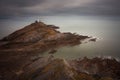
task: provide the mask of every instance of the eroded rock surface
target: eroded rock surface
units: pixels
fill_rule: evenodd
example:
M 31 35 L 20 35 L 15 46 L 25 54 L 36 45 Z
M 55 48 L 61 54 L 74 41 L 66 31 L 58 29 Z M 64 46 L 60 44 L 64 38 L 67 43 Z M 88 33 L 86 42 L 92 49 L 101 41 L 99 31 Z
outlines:
M 60 28 L 53 25 L 48 25 L 42 22 L 35 22 L 17 31 L 16 31 L 0 40 L 0 80 L 120 80 L 120 69 L 119 71 L 120 66 L 120 62 L 119 62 L 115 59 L 109 59 L 97 58 L 89 59 L 85 57 L 84 59 L 73 60 L 69 60 L 54 58 L 54 56 L 52 55 L 51 54 L 58 50 L 56 49 L 64 46 L 72 46 L 76 45 L 81 44 L 82 41 L 90 37 L 86 36 L 84 36 L 73 33 L 67 32 L 61 33 L 60 31 L 56 30 Z M 41 57 L 37 55 L 44 53 L 42 52 L 49 51 L 51 56 L 47 57 Z M 95 41 L 96 39 L 97 38 L 93 39 L 90 41 Z
M 27 52 L 27 51 L 29 52 L 34 51 L 34 53 L 38 50 L 40 52 L 45 51 L 51 48 L 56 47 L 64 46 L 69 45 L 76 45 L 81 43 L 81 39 L 82 40 L 90 37 L 86 36 L 83 36 L 71 33 L 62 33 L 57 30 L 59 28 L 53 25 L 48 25 L 42 22 L 36 22 L 34 23 L 33 23 L 21 29 L 16 31 L 9 35 L 3 38 L 0 42 L 1 46 L 0 44 L 0 52 L 14 51 L 21 52 L 19 51 L 23 52 Z
M 86 58 L 79 60 L 81 59 L 77 60 L 69 60 L 47 57 L 49 58 L 42 58 L 38 60 L 37 60 L 31 64 L 30 64 L 24 68 L 23 73 L 20 74 L 19 77 L 20 80 L 119 80 L 120 78 L 120 72 L 119 68 L 120 66 L 120 62 L 119 62 L 115 59 L 109 59 L 105 58 L 107 59 L 98 58 L 98 57 L 91 59 Z
M 42 22 L 35 22 L 21 29 L 16 31 L 0 40 L 0 80 L 18 80 L 19 75 L 23 74 L 25 69 L 27 70 L 28 65 L 34 66 L 34 68 L 35 70 L 41 66 L 42 65 L 44 65 L 41 63 L 47 64 L 44 59 L 41 59 L 41 57 L 37 57 L 34 59 L 33 57 L 43 53 L 44 52 L 50 50 L 56 49 L 60 47 L 67 46 L 71 46 L 80 44 L 82 40 L 83 40 L 90 37 L 86 36 L 83 36 L 71 33 L 61 33 L 60 31 L 56 30 L 60 28 L 53 25 L 48 25 Z M 39 60 L 39 62 L 34 62 L 37 60 Z M 37 64 L 40 63 L 39 65 Z M 32 65 L 33 64 L 35 65 Z

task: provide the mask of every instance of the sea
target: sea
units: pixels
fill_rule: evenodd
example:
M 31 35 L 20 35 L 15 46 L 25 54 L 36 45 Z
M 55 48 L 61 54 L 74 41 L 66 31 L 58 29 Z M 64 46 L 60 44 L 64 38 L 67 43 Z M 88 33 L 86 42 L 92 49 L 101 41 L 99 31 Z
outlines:
M 116 16 L 87 16 L 63 15 L 65 16 L 59 15 L 61 16 L 44 16 L 38 17 L 40 16 L 34 17 L 28 17 L 24 18 L 16 19 L 0 20 L 1 27 L 0 32 L 0 38 L 2 38 L 15 31 L 16 30 L 23 28 L 24 26 L 29 24 L 39 19 L 41 21 L 47 24 L 59 26 L 60 27 L 59 31 L 63 32 L 67 32 L 76 33 L 82 35 L 89 36 L 95 38 L 97 38 L 96 42 L 87 41 L 82 43 L 82 44 L 74 46 L 68 46 L 62 47 L 56 50 L 58 51 L 52 55 L 57 58 L 75 59 L 82 58 L 86 56 L 87 57 L 91 58 L 96 57 L 100 57 L 113 58 L 120 59 L 120 17 Z M 49 56 L 52 54 L 48 54 L 48 52 L 43 53 L 45 54 L 40 54 L 40 56 Z

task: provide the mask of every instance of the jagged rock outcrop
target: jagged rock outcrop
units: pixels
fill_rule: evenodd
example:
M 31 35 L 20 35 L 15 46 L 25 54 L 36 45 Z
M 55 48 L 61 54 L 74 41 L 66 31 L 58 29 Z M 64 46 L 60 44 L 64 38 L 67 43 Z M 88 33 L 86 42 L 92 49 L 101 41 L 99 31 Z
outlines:
M 58 59 L 54 60 L 50 62 L 46 65 L 35 70 L 35 68 L 33 68 L 33 70 L 31 72 L 27 73 L 27 76 L 26 73 L 22 74 L 24 75 L 20 77 L 23 78 L 20 80 L 49 80 L 47 79 L 52 80 L 73 80 L 74 76 L 73 78 L 74 73 L 71 68 L 65 61 L 66 60 L 61 59 Z M 29 79 L 24 79 L 24 78 L 28 78 Z
M 71 66 L 75 67 L 73 68 L 80 72 L 84 72 L 88 74 L 93 75 L 96 77 L 110 77 L 116 80 L 119 80 L 120 78 L 120 69 L 119 71 L 120 66 L 120 62 L 119 62 L 115 59 L 114 58 L 110 59 L 106 58 L 100 58 L 96 57 L 92 59 L 88 59 L 86 56 L 85 58 L 77 60 L 70 61 Z
M 0 40 L 0 80 L 120 80 L 120 69 L 119 71 L 120 66 L 120 62 L 119 62 L 115 59 L 108 59 L 98 58 L 88 59 L 86 56 L 84 59 L 74 60 L 67 60 L 63 59 L 53 58 L 53 54 L 49 57 L 41 57 L 37 55 L 41 54 L 46 51 L 50 50 L 50 53 L 53 53 L 57 51 L 57 48 L 65 46 L 71 46 L 80 44 L 82 40 L 83 40 L 90 37 L 86 36 L 78 35 L 74 33 L 65 33 L 67 32 L 62 33 L 57 30 L 55 30 L 59 28 L 53 25 L 48 25 L 42 22 L 35 22 L 11 34 Z M 91 39 L 91 41 L 95 41 L 97 39 L 95 38 L 96 39 Z
M 25 67 L 24 70 L 23 74 L 19 75 L 20 80 L 119 80 L 120 78 L 120 73 L 119 69 L 120 65 L 120 62 L 119 62 L 114 59 L 108 59 L 96 58 L 90 59 L 86 58 L 79 60 L 72 60 L 72 61 L 70 60 L 50 58 L 43 58 L 38 60 L 37 60 L 33 63 Z
M 56 35 L 54 34 L 60 33 L 51 27 L 47 27 L 47 25 L 42 22 L 36 22 L 34 23 L 33 23 L 25 27 L 24 28 L 14 32 L 1 40 L 5 41 L 20 42 L 35 42 L 39 40 L 47 38 L 49 36 Z
M 32 67 L 31 66 L 33 65 L 30 65 L 29 64 L 28 68 L 29 70 L 25 71 L 25 73 L 21 75 L 20 76 L 20 80 L 84 80 L 82 79 L 89 80 L 94 80 L 94 78 L 88 74 L 84 73 L 80 73 L 75 70 L 75 69 L 70 66 L 68 62 L 64 59 L 54 59 L 52 60 L 47 62 L 47 64 L 41 67 L 38 67 L 37 69 L 34 67 Z M 29 65 L 31 67 L 31 68 L 29 68 Z M 28 71 L 30 70 L 30 72 Z
M 45 51 L 51 48 L 56 47 L 68 45 L 74 45 L 79 44 L 82 42 L 80 41 L 89 37 L 87 36 L 81 36 L 76 34 L 68 33 L 62 33 L 57 30 L 55 30 L 59 28 L 53 25 L 48 25 L 42 22 L 36 22 L 34 23 L 33 23 L 21 29 L 16 31 L 9 35 L 3 38 L 0 42 L 1 46 L 0 47 L 0 51 L 20 51 L 22 52 L 27 51 L 31 52 L 32 51 L 36 51 L 38 50 L 40 52 Z
M 108 59 L 96 58 L 90 59 L 86 58 L 77 60 L 67 60 L 63 59 L 55 58 L 52 56 L 48 57 L 42 57 L 34 60 L 28 63 L 27 63 L 23 66 L 16 69 L 16 65 L 12 65 L 15 67 L 9 66 L 6 69 L 5 67 L 1 69 L 0 67 L 0 73 L 1 79 L 6 80 L 119 80 L 120 78 L 120 72 L 119 68 L 120 66 L 120 62 L 119 62 L 114 59 Z
M 48 25 L 42 22 L 35 22 L 31 24 L 21 29 L 16 31 L 0 40 L 0 80 L 2 77 L 2 80 L 16 80 L 18 76 L 24 72 L 23 69 L 29 65 L 30 64 L 35 63 L 33 62 L 40 58 L 39 57 L 36 59 L 31 59 L 32 57 L 37 56 L 40 54 L 41 54 L 46 51 L 56 49 L 63 46 L 70 45 L 68 46 L 76 45 L 81 43 L 81 41 L 89 37 L 87 36 L 83 36 L 71 33 L 62 33 L 57 30 L 59 28 L 53 25 Z M 39 62 L 41 61 L 45 63 L 47 63 L 43 61 L 45 60 L 40 60 Z

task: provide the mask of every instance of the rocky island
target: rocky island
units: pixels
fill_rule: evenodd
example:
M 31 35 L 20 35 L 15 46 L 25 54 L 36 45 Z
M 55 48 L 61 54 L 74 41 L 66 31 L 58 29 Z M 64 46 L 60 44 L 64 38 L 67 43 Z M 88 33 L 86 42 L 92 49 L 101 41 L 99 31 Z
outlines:
M 60 28 L 53 25 L 48 25 L 42 22 L 37 22 L 36 20 L 36 22 L 31 24 L 27 26 L 22 29 L 16 31 L 0 40 L 0 42 L 2 45 L 0 47 L 0 51 L 10 51 L 25 52 L 29 52 L 33 51 L 35 54 L 35 51 L 39 50 L 39 52 L 42 52 L 47 50 L 51 48 L 63 46 L 70 45 L 70 46 L 80 44 L 82 40 L 87 39 L 85 38 L 89 38 L 88 36 L 84 36 L 73 33 L 68 32 L 62 33 L 60 31 L 56 30 Z
M 63 33 L 58 30 L 60 28 L 59 27 L 52 25 L 48 25 L 42 22 L 37 22 L 37 21 L 21 29 L 16 31 L 0 40 L 0 80 L 120 80 L 120 69 L 119 71 L 120 66 L 120 62 L 113 58 L 114 59 L 106 59 L 95 57 L 97 58 L 89 59 L 86 57 L 82 59 L 70 60 L 55 58 L 54 57 L 52 54 L 56 52 L 58 48 L 66 46 L 72 46 L 76 45 L 81 44 L 83 40 L 90 38 L 91 37 L 79 35 L 74 33 L 67 32 L 63 32 Z M 42 53 L 50 50 L 50 56 L 48 57 L 34 57 L 39 55 L 37 54 L 42 54 Z M 89 41 L 96 41 L 96 38 L 92 39 Z

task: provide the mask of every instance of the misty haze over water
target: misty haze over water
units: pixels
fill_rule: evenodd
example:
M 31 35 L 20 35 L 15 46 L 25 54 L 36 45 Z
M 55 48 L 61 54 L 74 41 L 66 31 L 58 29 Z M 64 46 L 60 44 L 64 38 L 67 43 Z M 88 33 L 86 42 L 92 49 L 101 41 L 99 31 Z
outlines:
M 0 30 L 0 38 L 1 38 L 15 31 L 16 30 L 23 28 L 24 26 L 29 24 L 33 22 L 37 19 L 39 19 L 44 22 L 48 24 L 52 24 L 60 27 L 60 31 L 65 32 L 69 32 L 76 33 L 82 35 L 92 36 L 98 38 L 97 42 L 94 42 L 84 43 L 80 45 L 73 47 L 66 47 L 59 49 L 57 53 L 54 55 L 57 57 L 73 58 L 77 58 L 85 56 L 91 57 L 98 56 L 112 56 L 118 58 L 120 58 L 120 48 L 119 50 L 120 44 L 120 17 L 105 17 L 85 16 L 44 16 L 40 17 L 32 17 L 23 19 L 1 20 L 0 23 L 2 27 Z

